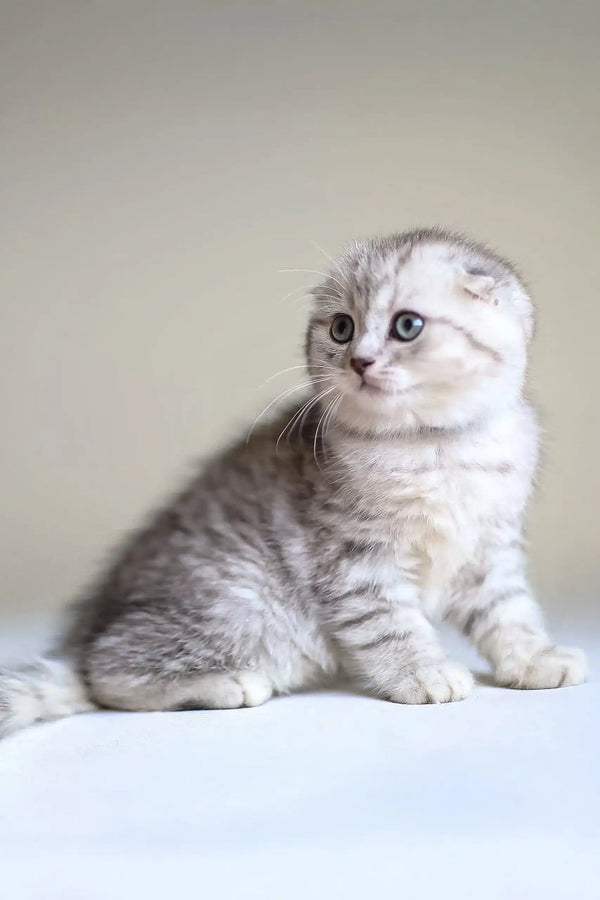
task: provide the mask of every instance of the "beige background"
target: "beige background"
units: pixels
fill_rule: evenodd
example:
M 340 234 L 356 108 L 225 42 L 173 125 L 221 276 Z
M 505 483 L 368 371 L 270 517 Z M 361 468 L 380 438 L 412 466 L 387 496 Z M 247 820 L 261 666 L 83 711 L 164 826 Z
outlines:
M 325 261 L 314 242 L 334 253 L 352 236 L 439 222 L 471 232 L 517 260 L 530 280 L 541 313 L 532 377 L 548 434 L 547 462 L 530 523 L 535 580 L 551 603 L 596 605 L 600 575 L 598 546 L 600 365 L 598 361 L 600 258 L 598 251 L 600 5 L 596 2 L 261 2 L 114 0 L 1 2 L 0 107 L 2 285 L 1 338 L 2 607 L 5 615 L 53 609 L 79 589 L 114 540 L 190 470 L 190 462 L 247 423 L 288 379 L 263 380 L 298 361 L 305 309 L 286 294 L 311 276 L 279 273 L 286 268 L 321 269 Z

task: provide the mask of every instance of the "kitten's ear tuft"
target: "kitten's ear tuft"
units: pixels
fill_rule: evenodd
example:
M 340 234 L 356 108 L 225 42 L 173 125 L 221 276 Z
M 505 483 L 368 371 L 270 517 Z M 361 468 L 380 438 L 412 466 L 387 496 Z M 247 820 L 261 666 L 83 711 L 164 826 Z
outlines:
M 494 278 L 477 270 L 469 271 L 461 267 L 459 270 L 459 279 L 462 287 L 466 293 L 475 298 L 498 306 L 498 298 L 494 296 L 494 289 L 496 282 Z

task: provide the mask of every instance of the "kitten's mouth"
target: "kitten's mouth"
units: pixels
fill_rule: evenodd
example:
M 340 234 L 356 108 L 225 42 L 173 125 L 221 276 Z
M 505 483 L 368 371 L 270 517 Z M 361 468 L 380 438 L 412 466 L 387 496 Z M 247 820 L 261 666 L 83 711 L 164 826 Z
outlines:
M 416 389 L 419 385 L 417 384 L 408 386 L 404 388 L 386 386 L 385 384 L 375 382 L 368 380 L 363 376 L 357 392 L 376 396 L 397 397 L 412 391 Z
M 384 385 L 368 381 L 363 377 L 360 384 L 358 390 L 362 392 L 391 396 L 399 392 Z

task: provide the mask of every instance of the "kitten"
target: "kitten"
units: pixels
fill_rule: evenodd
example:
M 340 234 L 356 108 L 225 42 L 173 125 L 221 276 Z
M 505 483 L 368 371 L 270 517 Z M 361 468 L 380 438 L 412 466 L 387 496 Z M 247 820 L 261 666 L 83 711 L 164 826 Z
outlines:
M 468 669 L 444 655 L 431 622 L 443 618 L 457 625 L 490 663 L 499 684 L 519 688 L 548 688 L 578 684 L 586 678 L 585 658 L 579 650 L 555 647 L 548 636 L 526 578 L 522 526 L 537 457 L 536 419 L 522 392 L 533 323 L 532 305 L 522 282 L 510 264 L 481 245 L 434 228 L 353 244 L 316 289 L 306 337 L 306 359 L 312 394 L 207 463 L 195 481 L 126 543 L 110 570 L 73 612 L 71 624 L 52 657 L 0 677 L 0 727 L 6 732 L 33 722 L 100 706 L 128 710 L 253 707 L 280 693 L 323 683 L 341 671 L 378 697 L 400 703 L 444 702 L 468 697 L 474 682 Z

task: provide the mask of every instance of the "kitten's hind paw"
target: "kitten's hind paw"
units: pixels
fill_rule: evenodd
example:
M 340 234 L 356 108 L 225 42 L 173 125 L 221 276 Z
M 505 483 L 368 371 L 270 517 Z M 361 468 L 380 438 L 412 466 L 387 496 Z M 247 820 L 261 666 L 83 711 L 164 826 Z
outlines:
M 198 677 L 189 691 L 192 697 L 177 705 L 177 709 L 229 709 L 259 706 L 266 702 L 273 694 L 273 685 L 263 674 L 247 671 L 227 673 L 209 673 Z
M 473 678 L 469 670 L 459 663 L 449 659 L 443 659 L 434 663 L 421 664 L 405 676 L 389 696 L 390 700 L 397 703 L 414 704 L 444 703 L 464 699 L 472 693 L 473 685 Z
M 542 689 L 576 685 L 585 682 L 588 672 L 585 654 L 576 648 L 550 646 L 537 652 L 531 657 L 521 656 L 517 653 L 511 654 L 495 671 L 496 682 L 504 686 L 522 689 Z

